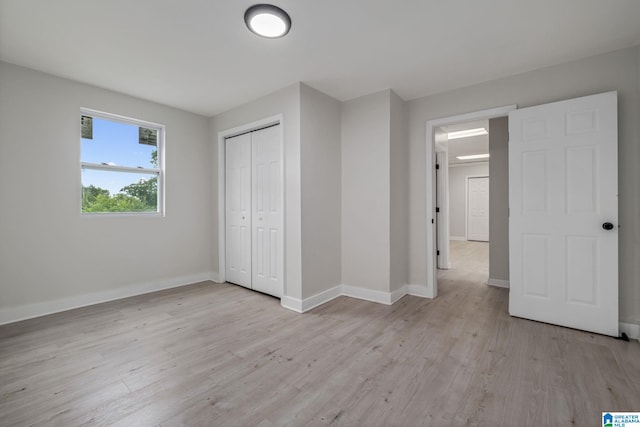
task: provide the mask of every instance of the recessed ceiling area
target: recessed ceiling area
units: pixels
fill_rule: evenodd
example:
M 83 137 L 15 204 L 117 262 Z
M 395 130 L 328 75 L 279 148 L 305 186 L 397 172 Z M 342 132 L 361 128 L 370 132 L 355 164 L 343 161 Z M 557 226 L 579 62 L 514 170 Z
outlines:
M 225 111 L 296 82 L 301 81 L 342 101 L 390 88 L 404 99 L 408 100 L 631 46 L 640 43 L 640 0 L 539 0 L 535 1 L 489 0 L 465 3 L 437 1 L 339 0 L 308 1 L 280 0 L 275 5 L 286 10 L 294 24 L 286 37 L 274 40 L 257 37 L 246 29 L 243 16 L 252 1 L 154 0 L 121 0 L 99 1 L 73 0 L 0 0 L 0 60 L 27 67 L 209 116 Z
M 450 140 L 447 142 L 448 152 L 448 164 L 455 164 L 488 161 L 488 159 L 483 159 L 461 160 L 456 157 L 461 156 L 465 156 L 489 153 L 489 134 L 484 135 L 474 136 Z M 479 128 L 489 129 L 488 120 L 474 121 L 440 127 L 439 129 L 446 133 Z

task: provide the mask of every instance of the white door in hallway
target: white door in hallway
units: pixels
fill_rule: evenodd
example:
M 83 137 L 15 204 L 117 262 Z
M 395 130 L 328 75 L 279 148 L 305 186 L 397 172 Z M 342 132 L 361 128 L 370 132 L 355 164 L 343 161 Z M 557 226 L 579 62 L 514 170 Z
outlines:
M 467 239 L 475 241 L 489 241 L 489 177 L 469 177 L 467 180 Z
M 516 110 L 509 114 L 509 197 L 510 291 L 509 310 L 511 315 L 618 337 L 618 223 L 617 142 L 617 93 L 610 92 L 596 95 Z
M 283 295 L 283 226 L 282 203 L 283 183 L 281 153 L 281 129 L 280 124 L 225 139 L 225 161 L 226 247 L 225 256 L 226 280 L 262 292 L 279 297 Z

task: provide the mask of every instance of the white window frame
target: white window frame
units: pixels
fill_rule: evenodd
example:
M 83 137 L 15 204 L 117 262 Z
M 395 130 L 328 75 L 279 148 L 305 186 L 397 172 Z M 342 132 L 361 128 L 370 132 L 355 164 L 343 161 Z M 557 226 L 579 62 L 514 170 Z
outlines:
M 87 217 L 118 216 L 130 216 L 165 217 L 164 176 L 164 158 L 165 126 L 161 124 L 146 121 L 87 108 L 81 108 L 78 123 L 79 125 L 81 116 L 89 116 L 126 124 L 157 130 L 158 131 L 157 146 L 158 168 L 147 168 L 123 166 L 117 166 L 87 162 L 82 162 L 82 140 L 81 129 L 78 129 L 79 139 L 80 144 L 79 148 L 80 160 L 80 188 L 79 209 L 81 216 Z M 91 170 L 102 170 L 106 171 L 135 173 L 149 175 L 157 175 L 158 179 L 157 199 L 158 203 L 157 212 L 82 212 L 82 172 L 84 169 Z

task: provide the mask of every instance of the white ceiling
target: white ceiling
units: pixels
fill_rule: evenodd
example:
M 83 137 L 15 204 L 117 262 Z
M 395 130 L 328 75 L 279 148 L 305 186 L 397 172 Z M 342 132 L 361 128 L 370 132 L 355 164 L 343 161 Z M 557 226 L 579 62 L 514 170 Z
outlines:
M 480 120 L 461 123 L 454 124 L 446 126 L 442 126 L 441 129 L 445 132 L 449 133 L 450 132 L 454 132 L 472 129 L 483 128 L 488 131 L 489 122 L 486 118 L 485 120 Z
M 276 0 L 272 2 L 288 11 L 294 23 L 288 37 L 277 40 L 260 39 L 245 28 L 242 15 L 253 0 L 0 0 L 0 59 L 9 62 L 206 115 L 216 114 L 298 81 L 302 81 L 340 100 L 346 100 L 390 87 L 407 100 L 638 44 L 640 40 L 640 0 L 491 0 L 477 1 L 409 0 Z
M 450 140 L 446 142 L 448 150 L 448 164 L 454 164 L 480 162 L 488 162 L 488 159 L 476 160 L 458 160 L 457 156 L 473 155 L 478 154 L 484 154 L 489 153 L 489 134 Z M 488 120 L 474 121 L 440 127 L 445 132 L 452 132 L 470 129 L 483 128 L 489 130 Z

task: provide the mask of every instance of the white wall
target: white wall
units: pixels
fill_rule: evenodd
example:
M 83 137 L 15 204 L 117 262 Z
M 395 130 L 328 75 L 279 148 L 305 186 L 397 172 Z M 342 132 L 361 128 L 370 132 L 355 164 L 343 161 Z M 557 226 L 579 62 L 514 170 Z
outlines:
M 83 304 L 210 277 L 218 271 L 216 156 L 217 132 L 277 114 L 284 114 L 286 227 L 285 296 L 303 298 L 303 257 L 311 278 L 317 271 L 310 260 L 319 254 L 330 270 L 304 291 L 304 298 L 336 281 L 335 268 L 340 263 L 342 283 L 385 292 L 397 289 L 402 271 L 403 230 L 408 238 L 408 284 L 426 285 L 426 210 L 425 121 L 515 103 L 523 107 L 613 90 L 619 93 L 620 316 L 623 322 L 640 324 L 640 171 L 640 46 L 410 101 L 406 105 L 389 90 L 341 103 L 340 186 L 337 191 L 336 104 L 298 83 L 210 119 L 123 95 L 0 62 L 0 252 L 0 320 L 17 318 L 20 313 L 66 308 L 75 303 Z M 167 139 L 167 218 L 81 218 L 77 210 L 80 187 L 78 112 L 81 106 L 165 124 Z M 318 243 L 303 244 L 303 235 L 315 242 L 313 204 L 300 193 L 303 186 L 327 192 L 322 195 L 328 203 L 330 237 Z M 409 154 L 403 154 L 401 125 L 404 108 L 408 116 Z M 313 164 L 314 155 L 322 155 L 333 177 L 321 183 L 321 170 Z M 313 115 L 330 127 L 325 139 L 319 136 Z M 337 196 L 328 192 L 340 191 L 341 232 L 336 231 Z M 408 208 L 408 231 L 401 228 L 401 219 L 407 216 L 401 207 L 403 197 Z M 336 248 L 336 234 L 340 234 L 341 259 L 326 252 Z M 308 130 L 310 145 L 302 150 L 302 126 Z M 402 174 L 402 158 L 408 162 L 408 184 Z M 303 222 L 302 211 L 310 217 Z
M 388 293 L 402 288 L 408 281 L 408 149 L 406 103 L 390 90 L 342 103 L 303 84 L 297 84 L 215 117 L 211 121 L 212 134 L 283 112 L 286 156 L 286 272 L 284 305 L 296 309 L 307 307 L 311 298 L 328 290 L 333 296 L 341 284 L 373 291 Z M 217 231 L 214 235 L 214 259 L 217 259 Z M 214 203 L 213 223 L 217 225 L 217 207 Z M 390 188 L 393 184 L 395 189 L 392 196 Z
M 211 239 L 211 172 L 208 120 L 204 117 L 5 63 L 0 62 L 0 302 L 0 323 L 153 290 L 208 279 L 212 274 Z M 81 106 L 162 124 L 166 127 L 166 217 L 80 217 L 80 158 L 79 117 Z
M 213 117 L 210 121 L 211 127 L 211 145 L 217 148 L 218 138 L 218 132 L 226 130 L 279 114 L 283 114 L 283 127 L 285 170 L 285 181 L 284 185 L 285 201 L 285 284 L 284 295 L 297 299 L 302 298 L 301 239 L 301 179 L 300 156 L 300 84 L 297 83 L 260 98 L 254 101 Z M 213 224 L 213 264 L 215 271 L 219 271 L 218 260 L 218 203 L 217 184 L 212 188 L 213 198 L 213 206 L 210 224 Z M 212 152 L 212 169 L 218 169 L 217 149 Z
M 509 279 L 509 182 L 508 159 L 508 141 L 509 137 L 508 126 L 508 117 L 489 119 L 489 147 L 490 157 L 489 161 L 490 187 L 490 225 L 489 276 L 490 280 L 498 280 L 505 284 Z
M 466 238 L 466 182 L 467 176 L 489 176 L 489 162 L 481 162 L 483 163 L 461 164 L 449 164 L 449 217 L 450 237 Z
M 406 102 L 390 90 L 390 223 L 390 291 L 392 292 L 399 289 L 408 283 L 408 223 L 409 213 L 408 209 L 409 193 L 409 151 L 407 127 L 408 126 Z
M 307 298 L 341 284 L 341 106 L 340 102 L 302 83 L 301 88 L 300 126 L 301 138 L 301 179 L 302 225 L 302 299 Z
M 514 103 L 521 107 L 535 105 L 614 90 L 618 90 L 619 102 L 619 164 L 620 280 L 620 321 L 640 324 L 640 241 L 638 229 L 640 225 L 640 181 L 637 170 L 640 163 L 639 136 L 640 99 L 638 78 L 640 46 L 551 67 L 414 100 L 409 102 L 411 179 L 410 216 L 410 282 L 417 284 L 426 284 L 426 182 L 425 121 Z
M 342 282 L 346 285 L 378 291 L 389 292 L 390 274 L 390 125 L 390 91 L 387 90 L 342 103 Z

